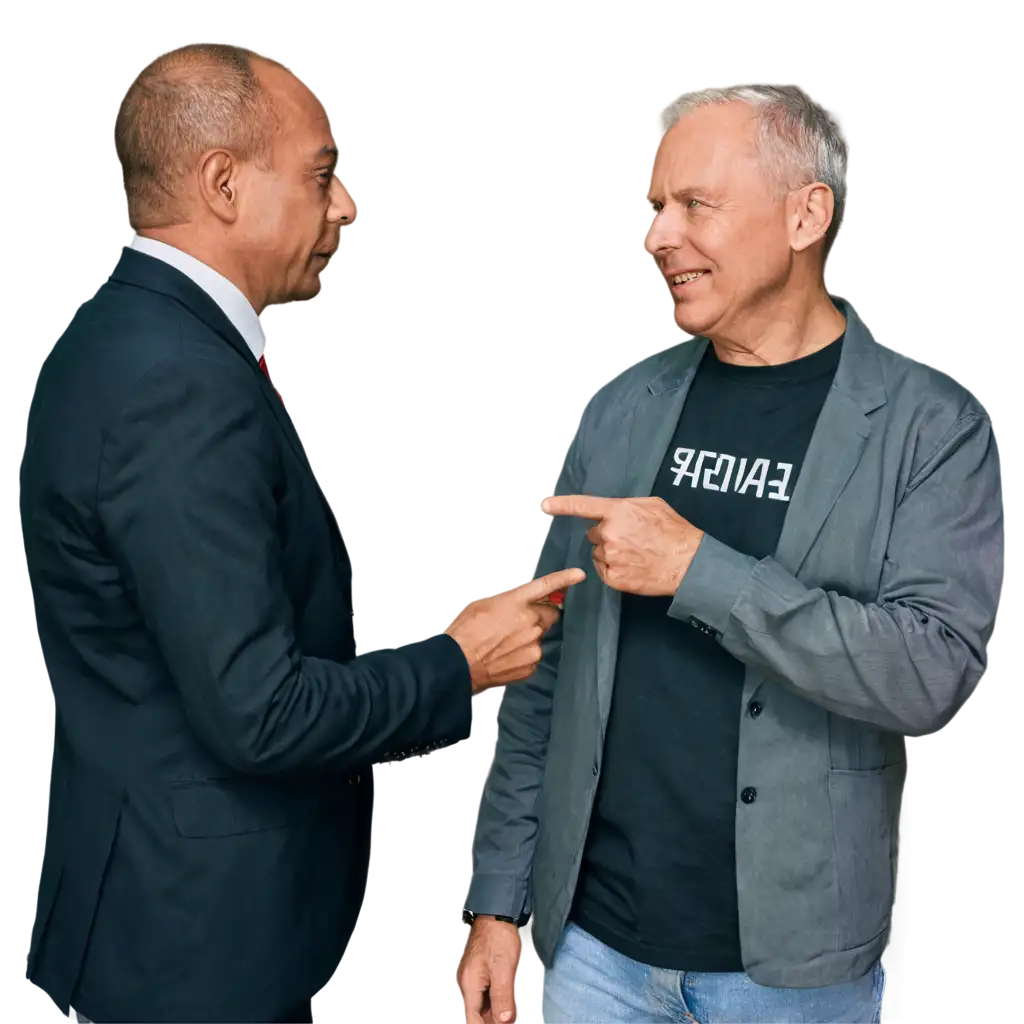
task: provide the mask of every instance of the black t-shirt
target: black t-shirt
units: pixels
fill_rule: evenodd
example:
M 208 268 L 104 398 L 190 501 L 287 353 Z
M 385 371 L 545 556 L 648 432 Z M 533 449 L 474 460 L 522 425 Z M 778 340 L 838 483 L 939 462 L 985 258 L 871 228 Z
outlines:
M 606 735 L 602 777 L 595 800 L 572 916 L 582 928 L 623 954 L 650 966 L 690 971 L 741 971 L 735 865 L 738 739 L 744 667 L 714 639 L 667 614 L 671 599 L 623 595 L 616 678 Z M 722 363 L 709 343 L 651 493 L 666 500 L 679 514 L 726 545 L 759 559 L 774 553 L 804 455 L 839 361 L 842 338 L 811 355 L 781 365 L 751 366 Z

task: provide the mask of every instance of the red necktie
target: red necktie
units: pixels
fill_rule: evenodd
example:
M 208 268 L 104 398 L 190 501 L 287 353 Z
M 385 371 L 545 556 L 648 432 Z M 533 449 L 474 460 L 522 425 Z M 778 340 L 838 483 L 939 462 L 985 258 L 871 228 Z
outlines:
M 273 386 L 266 363 L 265 358 L 261 355 L 259 359 L 259 367 L 268 381 Z M 277 393 L 279 398 L 283 403 L 280 393 L 275 389 L 275 393 Z

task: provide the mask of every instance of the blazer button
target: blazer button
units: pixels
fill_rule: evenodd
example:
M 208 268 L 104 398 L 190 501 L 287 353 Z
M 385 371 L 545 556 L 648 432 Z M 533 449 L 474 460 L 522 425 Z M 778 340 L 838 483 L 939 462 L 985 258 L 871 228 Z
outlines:
M 756 719 L 763 711 L 763 705 L 757 701 L 751 701 L 748 707 L 749 713 L 751 717 Z
M 599 769 L 597 764 L 595 763 L 592 767 L 592 774 L 596 777 L 599 773 Z
M 349 785 L 354 786 L 358 785 L 361 780 L 361 776 L 357 773 L 349 776 L 348 781 Z
M 746 804 L 751 804 L 756 801 L 757 793 L 755 788 L 751 787 L 745 787 L 741 793 L 741 800 Z

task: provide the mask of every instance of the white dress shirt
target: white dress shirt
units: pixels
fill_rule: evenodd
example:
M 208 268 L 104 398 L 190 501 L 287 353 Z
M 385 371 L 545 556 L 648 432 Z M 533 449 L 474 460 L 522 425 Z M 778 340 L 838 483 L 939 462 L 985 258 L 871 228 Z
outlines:
M 265 346 L 265 336 L 257 313 L 240 289 L 220 273 L 194 257 L 166 243 L 136 235 L 131 244 L 131 248 L 169 264 L 187 276 L 210 296 L 241 335 L 258 361 L 263 354 Z

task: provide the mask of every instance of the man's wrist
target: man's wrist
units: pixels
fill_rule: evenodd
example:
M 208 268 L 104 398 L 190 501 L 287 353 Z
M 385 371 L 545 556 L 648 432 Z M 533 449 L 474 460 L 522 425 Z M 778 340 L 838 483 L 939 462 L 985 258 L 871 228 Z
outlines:
M 704 535 L 704 531 L 691 527 L 687 535 L 686 542 L 681 548 L 675 561 L 675 565 L 670 583 L 671 589 L 670 593 L 664 596 L 672 596 L 677 592 L 693 561 Z
M 741 591 L 748 586 L 754 571 L 759 563 L 757 559 L 730 548 L 709 534 L 704 533 L 669 608 L 668 614 L 673 618 L 690 622 L 698 627 L 708 626 L 719 636 L 724 634 Z

